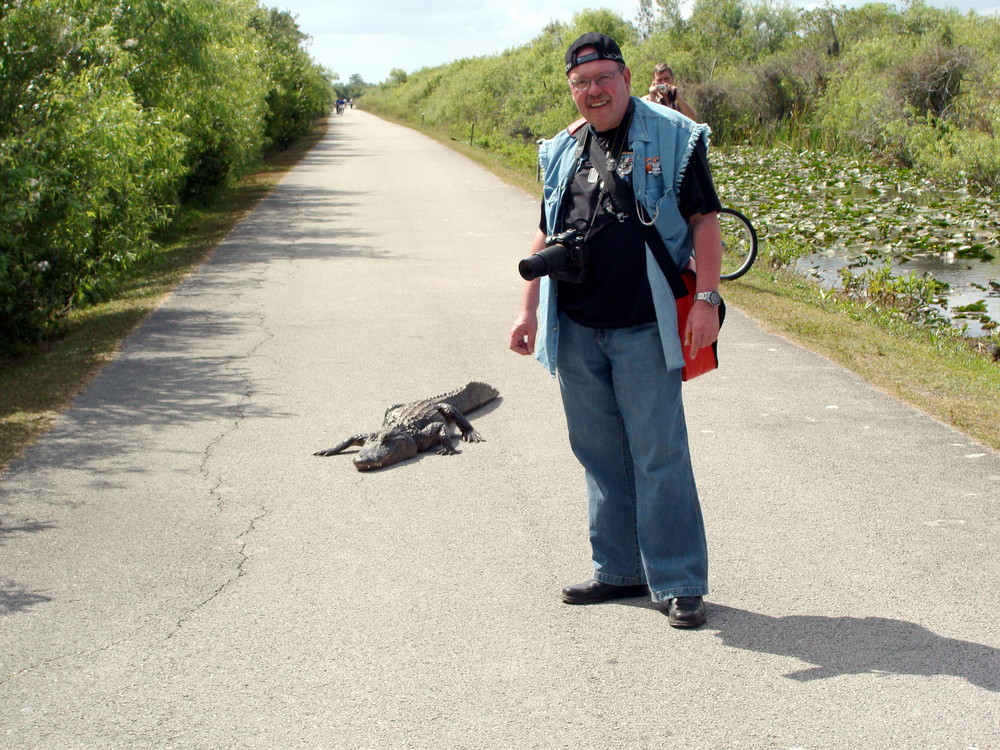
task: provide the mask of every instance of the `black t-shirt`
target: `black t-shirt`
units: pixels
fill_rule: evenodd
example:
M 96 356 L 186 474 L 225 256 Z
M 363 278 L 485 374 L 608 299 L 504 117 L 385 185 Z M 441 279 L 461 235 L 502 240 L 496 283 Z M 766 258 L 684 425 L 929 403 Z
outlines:
M 588 260 L 586 277 L 582 283 L 558 282 L 558 308 L 579 324 L 595 328 L 620 328 L 656 321 L 646 269 L 645 243 L 636 219 L 620 221 L 616 214 L 621 213 L 607 194 L 601 192 L 597 173 L 586 156 L 566 192 L 560 211 L 563 223 L 559 230 L 575 227 L 587 237 Z M 693 215 L 713 212 L 721 208 L 710 173 L 705 145 L 699 140 L 686 166 L 678 193 L 679 211 L 685 219 Z M 630 184 L 635 154 L 626 143 L 617 162 L 617 174 Z M 597 134 L 597 145 L 606 151 L 617 145 L 618 129 Z M 546 232 L 544 204 L 540 227 Z M 634 215 L 635 206 L 624 209 Z M 588 236 L 587 226 L 593 226 Z

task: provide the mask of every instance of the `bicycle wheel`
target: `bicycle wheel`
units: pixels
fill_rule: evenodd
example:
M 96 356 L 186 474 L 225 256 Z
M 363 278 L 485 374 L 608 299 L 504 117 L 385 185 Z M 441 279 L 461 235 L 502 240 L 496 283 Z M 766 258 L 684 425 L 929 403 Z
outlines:
M 723 208 L 718 213 L 721 230 L 723 250 L 721 280 L 731 280 L 739 278 L 747 272 L 753 264 L 757 255 L 758 243 L 756 232 L 749 219 L 741 213 L 733 209 Z

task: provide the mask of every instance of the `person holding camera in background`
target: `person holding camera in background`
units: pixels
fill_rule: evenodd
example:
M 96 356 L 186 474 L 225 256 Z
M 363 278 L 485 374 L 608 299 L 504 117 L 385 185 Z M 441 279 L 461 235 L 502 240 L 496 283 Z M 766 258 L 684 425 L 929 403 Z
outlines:
M 561 590 L 564 603 L 592 604 L 625 597 L 648 596 L 665 607 L 673 627 L 697 627 L 704 623 L 708 560 L 704 526 L 692 468 L 681 395 L 682 345 L 694 352 L 717 340 L 721 243 L 717 212 L 720 207 L 707 163 L 708 128 L 673 111 L 630 96 L 631 75 L 616 41 L 602 34 L 588 33 L 576 40 L 566 53 L 566 69 L 571 96 L 584 119 L 540 145 L 539 160 L 545 176 L 542 221 L 528 257 L 519 268 L 527 279 L 519 313 L 511 329 L 509 347 L 520 355 L 534 354 L 559 380 L 571 448 L 585 470 L 594 577 Z M 646 244 L 640 221 L 653 225 L 678 269 L 685 267 L 696 251 L 697 293 L 682 340 L 678 334 L 675 300 L 665 277 Z M 614 176 L 614 191 L 602 179 L 600 172 Z M 588 154 L 606 162 L 595 167 Z M 554 276 L 540 275 L 553 266 Z M 622 184 L 630 202 L 622 201 Z
M 688 104 L 681 94 L 679 89 L 674 83 L 674 77 L 671 67 L 666 63 L 660 63 L 653 67 L 653 78 L 647 95 L 642 99 L 667 106 L 680 112 L 693 120 L 698 120 L 694 109 Z

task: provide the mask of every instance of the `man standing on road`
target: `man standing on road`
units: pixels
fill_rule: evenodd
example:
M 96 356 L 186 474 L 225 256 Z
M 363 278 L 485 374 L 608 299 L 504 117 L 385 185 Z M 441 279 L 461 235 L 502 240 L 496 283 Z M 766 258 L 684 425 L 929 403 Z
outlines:
M 590 132 L 593 153 L 619 176 L 636 198 L 627 207 L 616 204 L 585 152 L 582 156 L 572 128 L 541 144 L 539 159 L 544 173 L 543 221 L 530 249 L 534 254 L 546 248 L 546 237 L 571 229 L 583 236 L 587 258 L 583 282 L 556 281 L 547 276 L 526 282 L 520 311 L 510 333 L 510 349 L 522 355 L 534 354 L 559 380 L 571 447 L 585 469 L 594 578 L 561 590 L 564 603 L 587 604 L 651 594 L 653 601 L 666 603 L 669 622 L 674 627 L 698 627 L 706 621 L 703 597 L 707 592 L 707 551 L 703 521 L 693 475 L 681 395 L 682 344 L 695 351 L 717 340 L 721 243 L 716 211 L 720 208 L 707 164 L 708 129 L 669 109 L 630 97 L 630 72 L 614 39 L 590 32 L 572 43 L 565 57 L 570 93 Z M 677 331 L 675 298 L 643 238 L 640 219 L 654 226 L 679 269 L 687 265 L 694 249 L 697 254 L 697 292 L 682 343 Z

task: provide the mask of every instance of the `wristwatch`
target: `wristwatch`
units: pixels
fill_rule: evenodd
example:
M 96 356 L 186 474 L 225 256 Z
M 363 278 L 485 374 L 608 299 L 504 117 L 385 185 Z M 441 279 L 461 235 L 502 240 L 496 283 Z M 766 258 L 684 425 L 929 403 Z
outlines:
M 712 307 L 717 307 L 723 302 L 721 295 L 716 291 L 711 291 L 707 292 L 696 293 L 693 300 L 700 300 L 708 302 Z

